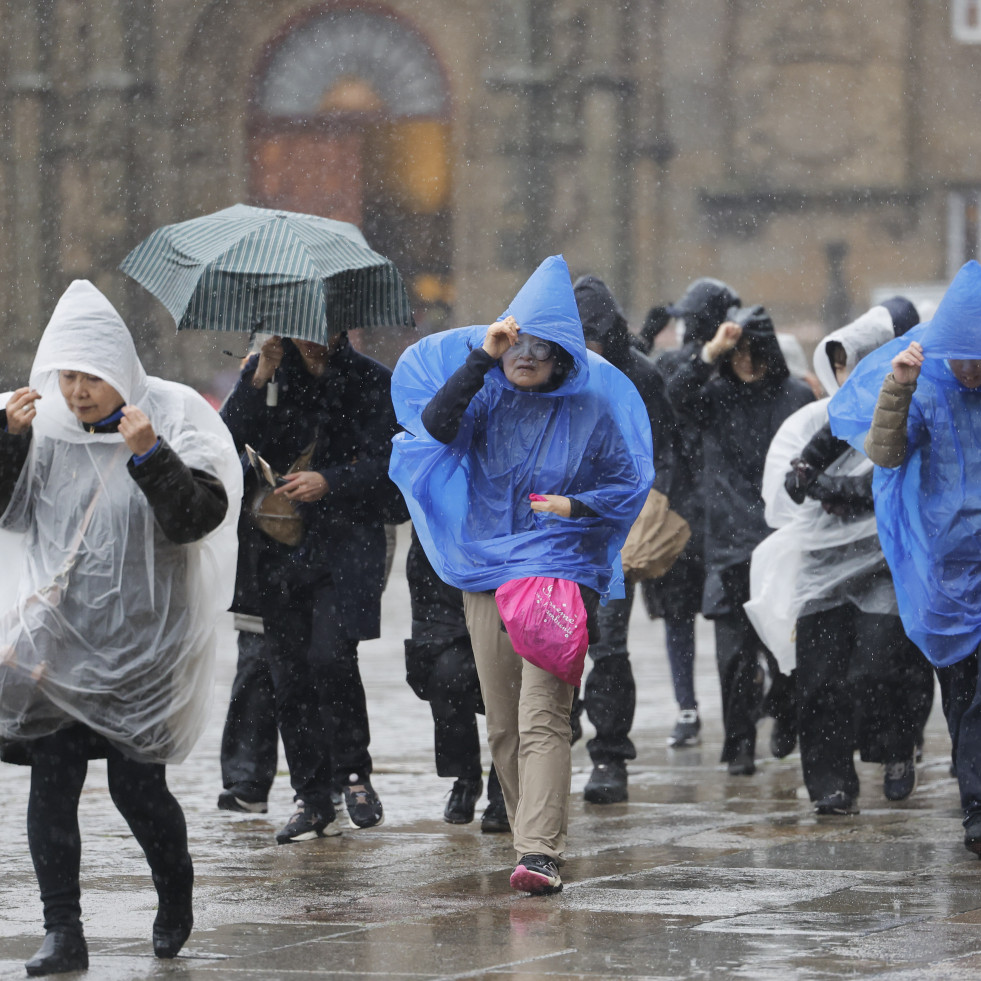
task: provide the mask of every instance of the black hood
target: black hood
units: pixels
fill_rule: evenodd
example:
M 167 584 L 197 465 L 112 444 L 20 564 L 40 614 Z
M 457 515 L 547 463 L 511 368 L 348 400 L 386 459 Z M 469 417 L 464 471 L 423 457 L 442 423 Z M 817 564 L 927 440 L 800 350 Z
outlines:
M 596 276 L 586 275 L 578 278 L 573 285 L 574 293 L 586 341 L 597 341 L 603 344 L 605 358 L 615 365 L 625 357 L 629 349 L 629 331 L 625 316 L 606 284 Z
M 725 318 L 740 325 L 743 329 L 743 337 L 748 338 L 754 363 L 765 362 L 767 367 L 766 376 L 757 384 L 766 387 L 779 383 L 789 377 L 790 373 L 776 335 L 772 320 L 760 304 L 750 307 L 736 307 L 729 310 Z M 719 362 L 719 372 L 721 376 L 733 381 L 742 383 L 732 370 L 730 358 L 726 356 Z
M 696 342 L 702 345 L 713 338 L 719 326 L 725 320 L 729 308 L 741 306 L 741 299 L 732 288 L 722 281 L 708 277 L 702 277 L 692 282 L 681 299 L 676 303 L 668 307 L 667 311 L 671 316 L 684 318 L 685 324 L 684 343 Z
M 920 323 L 920 317 L 916 307 L 910 300 L 898 295 L 882 301 L 881 305 L 885 307 L 890 314 L 893 323 L 895 336 L 901 336 L 913 327 Z

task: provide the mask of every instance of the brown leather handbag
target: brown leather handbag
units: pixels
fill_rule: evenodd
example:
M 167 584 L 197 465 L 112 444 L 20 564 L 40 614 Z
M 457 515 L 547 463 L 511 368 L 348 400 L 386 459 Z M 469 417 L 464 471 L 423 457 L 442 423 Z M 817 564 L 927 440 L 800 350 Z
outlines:
M 292 502 L 284 496 L 272 493 L 280 485 L 279 476 L 254 450 L 247 446 L 246 451 L 259 479 L 255 488 L 251 491 L 247 504 L 247 509 L 260 531 L 277 542 L 295 548 L 303 541 L 305 530 L 303 519 Z M 308 470 L 316 445 L 315 439 L 301 453 L 288 469 L 286 474 Z

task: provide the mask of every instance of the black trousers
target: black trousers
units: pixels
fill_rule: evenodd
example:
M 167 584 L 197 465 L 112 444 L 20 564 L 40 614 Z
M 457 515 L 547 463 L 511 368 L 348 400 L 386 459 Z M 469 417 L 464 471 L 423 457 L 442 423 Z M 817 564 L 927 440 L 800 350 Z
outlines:
M 967 658 L 950 666 L 935 669 L 940 684 L 942 703 L 952 743 L 953 757 L 960 791 L 961 803 L 965 823 L 981 815 L 981 678 L 979 674 L 979 658 L 977 650 Z
M 798 723 L 803 775 L 812 801 L 840 790 L 853 797 L 859 794 L 859 782 L 853 759 L 856 748 L 865 762 L 890 763 L 913 759 L 920 716 L 914 706 L 926 683 L 932 687 L 931 669 L 925 658 L 907 638 L 898 616 L 868 614 L 849 603 L 801 618 L 797 622 L 797 673 Z
M 58 927 L 81 930 L 80 875 L 81 841 L 78 820 L 78 804 L 87 772 L 90 733 L 78 724 L 31 742 L 32 773 L 27 820 L 28 840 L 43 903 L 45 931 Z M 167 787 L 164 766 L 133 761 L 106 742 L 109 791 L 114 804 L 127 823 L 147 859 L 161 904 L 179 905 L 189 901 L 193 883 L 193 868 L 188 850 L 186 824 L 182 809 Z
M 599 607 L 597 616 L 600 633 L 598 642 L 590 644 L 588 651 L 592 664 L 583 689 L 582 701 L 589 719 L 597 733 L 585 744 L 594 765 L 636 759 L 636 749 L 629 736 L 635 712 L 636 690 L 627 644 L 629 624 L 635 590 L 634 584 L 628 582 L 624 599 L 609 600 L 606 606 Z
M 278 736 L 274 687 L 270 665 L 265 650 L 265 636 L 241 630 L 238 635 L 238 661 L 222 737 L 220 753 L 223 787 L 242 799 L 252 802 L 267 801 L 277 769 Z
M 296 799 L 304 800 L 329 819 L 334 813 L 330 800 L 331 790 L 365 779 L 373 770 L 368 748 L 370 737 L 365 694 L 358 663 L 358 641 L 350 637 L 338 626 L 335 590 L 329 581 L 291 589 L 286 600 L 277 611 L 264 617 L 267 655 L 274 687 L 277 719 Z
M 724 732 L 724 740 L 721 758 L 723 763 L 731 762 L 744 752 L 755 754 L 756 726 L 762 712 L 763 686 L 763 673 L 760 663 L 760 655 L 771 657 L 740 606 L 734 612 L 716 617 L 714 621 L 717 665 L 721 688 Z
M 476 716 L 483 708 L 473 651 L 469 643 L 459 642 L 445 644 L 405 640 L 405 654 L 407 678 L 417 695 L 429 703 L 434 723 L 434 753 L 437 774 L 441 777 L 473 779 L 481 776 L 481 748 Z

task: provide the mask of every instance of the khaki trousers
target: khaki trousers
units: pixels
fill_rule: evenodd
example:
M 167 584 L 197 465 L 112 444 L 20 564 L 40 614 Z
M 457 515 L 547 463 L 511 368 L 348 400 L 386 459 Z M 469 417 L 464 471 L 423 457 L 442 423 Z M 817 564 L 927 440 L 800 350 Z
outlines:
M 571 776 L 571 738 L 570 711 L 575 688 L 517 656 L 503 627 L 493 593 L 463 593 L 464 610 L 474 652 L 484 705 L 491 755 L 500 781 L 517 855 L 542 854 L 560 861 L 566 842 Z

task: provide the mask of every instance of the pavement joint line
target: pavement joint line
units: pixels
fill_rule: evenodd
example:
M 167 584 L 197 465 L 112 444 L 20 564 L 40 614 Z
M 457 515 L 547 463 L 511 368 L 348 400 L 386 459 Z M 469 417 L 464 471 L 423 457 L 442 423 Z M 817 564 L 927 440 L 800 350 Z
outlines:
M 578 948 L 568 948 L 517 960 L 493 964 L 466 972 L 448 975 L 441 975 L 434 981 L 460 981 L 464 979 L 477 977 L 505 969 L 541 961 L 564 955 L 578 953 Z

